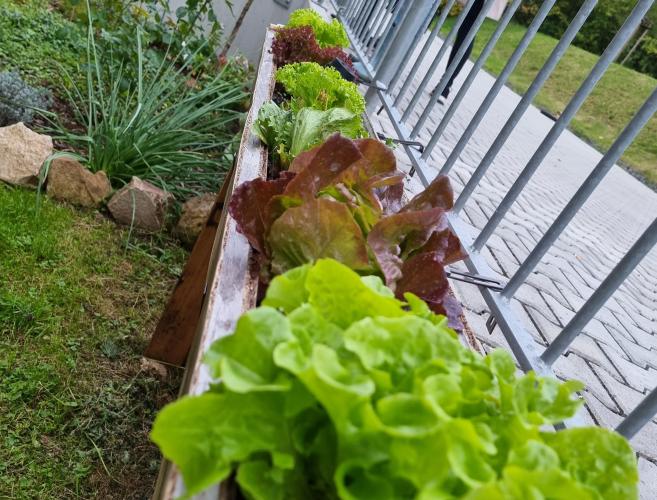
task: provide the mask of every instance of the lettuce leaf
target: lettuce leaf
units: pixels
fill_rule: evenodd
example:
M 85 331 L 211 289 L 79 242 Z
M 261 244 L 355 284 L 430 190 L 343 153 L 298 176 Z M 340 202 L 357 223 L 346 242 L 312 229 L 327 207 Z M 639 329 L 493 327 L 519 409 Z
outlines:
M 291 111 L 282 109 L 275 102 L 271 101 L 262 105 L 258 113 L 258 116 L 254 123 L 252 130 L 264 144 L 274 148 L 281 144 L 288 144 L 292 133 L 294 116 Z
M 359 137 L 363 135 L 362 122 L 360 116 L 344 108 L 336 107 L 325 110 L 320 110 L 307 107 L 303 107 L 295 111 L 284 110 L 272 101 L 263 105 L 253 126 L 253 131 L 263 143 L 270 147 L 272 152 L 276 155 L 283 167 L 287 168 L 295 157 L 321 143 L 331 135 L 335 133 L 340 133 L 346 137 Z
M 229 212 L 237 222 L 238 231 L 245 236 L 253 248 L 263 255 L 268 255 L 266 240 L 271 224 L 271 218 L 268 213 L 268 205 L 273 197 L 282 193 L 287 185 L 293 178 L 294 174 L 284 171 L 278 179 L 269 181 L 259 178 L 242 184 L 235 189 L 228 206 Z
M 359 227 L 354 220 L 348 208 L 343 204 L 321 198 L 307 202 L 300 206 L 289 209 L 272 224 L 269 240 L 272 250 L 272 272 L 279 274 L 303 264 L 322 258 L 334 258 L 357 270 L 368 270 L 369 262 L 365 240 Z
M 310 108 L 303 108 L 299 110 L 295 117 L 292 128 L 291 138 L 287 155 L 292 159 L 302 152 L 307 150 L 321 143 L 331 135 L 338 132 L 347 137 L 356 137 L 360 135 L 362 126 L 360 117 L 352 112 L 344 108 L 337 107 L 322 111 Z
M 356 84 L 345 80 L 336 69 L 329 67 L 324 67 L 314 62 L 291 63 L 277 70 L 276 81 L 283 85 L 287 93 L 291 95 L 290 108 L 296 112 L 303 108 L 309 107 L 319 110 L 328 110 L 334 108 L 345 108 L 358 116 L 362 115 L 365 111 L 365 101 Z
M 319 13 L 312 9 L 298 9 L 291 13 L 287 25 L 289 27 L 308 26 L 312 27 L 318 42 L 321 47 L 337 46 L 344 47 L 349 47 L 349 39 L 341 23 L 336 18 L 329 22 L 325 21 Z
M 242 492 L 249 499 L 443 499 L 636 499 L 638 478 L 634 454 L 626 440 L 612 431 L 590 428 L 545 432 L 544 425 L 572 416 L 581 403 L 572 395 L 581 385 L 538 376 L 534 373 L 518 376 L 511 355 L 498 349 L 485 358 L 463 346 L 449 328 L 412 294 L 406 294 L 408 303 L 395 298 L 379 277 L 362 277 L 336 260 L 322 259 L 274 277 L 261 307 L 247 312 L 237 323 L 234 333 L 214 343 L 205 360 L 217 383 L 204 395 L 184 398 L 164 408 L 155 420 L 152 437 L 164 454 L 180 468 L 189 496 L 235 473 Z
M 245 461 L 253 452 L 264 452 L 277 455 L 280 460 L 290 456 L 289 438 L 282 415 L 284 399 L 279 395 L 262 393 L 238 394 L 228 392 L 220 394 L 210 392 L 199 396 L 185 397 L 168 405 L 157 415 L 150 438 L 159 446 L 164 457 L 173 461 L 182 472 L 187 490 L 185 497 L 198 493 L 226 478 L 230 473 L 235 463 Z
M 450 327 L 461 329 L 460 306 L 450 292 L 443 266 L 464 258 L 464 252 L 457 237 L 450 229 L 445 211 L 453 205 L 453 194 L 447 177 L 439 177 L 401 209 L 404 175 L 397 170 L 394 153 L 381 142 L 370 138 L 352 140 L 337 133 L 331 135 L 319 145 L 297 155 L 280 179 L 268 181 L 258 180 L 248 182 L 238 188 L 230 205 L 230 213 L 238 221 L 238 227 L 259 253 L 263 282 L 269 281 L 270 276 L 324 257 L 334 258 L 361 272 L 378 272 L 384 277 L 386 285 L 395 291 L 400 300 L 408 291 L 424 300 L 433 312 L 448 316 Z M 317 111 L 308 109 L 309 117 Z

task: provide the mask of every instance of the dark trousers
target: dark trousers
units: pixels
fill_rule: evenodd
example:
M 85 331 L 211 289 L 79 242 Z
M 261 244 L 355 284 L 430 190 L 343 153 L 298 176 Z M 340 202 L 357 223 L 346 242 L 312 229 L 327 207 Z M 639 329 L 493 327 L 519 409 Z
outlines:
M 454 43 L 451 49 L 448 61 L 448 68 L 452 64 L 458 51 L 463 44 L 476 19 L 483 9 L 484 4 L 484 0 L 476 0 L 467 14 L 462 24 L 458 30 Z M 444 98 L 448 98 L 452 84 L 471 54 L 474 43 L 474 38 L 460 59 L 457 64 L 455 70 L 450 78 L 441 94 Z

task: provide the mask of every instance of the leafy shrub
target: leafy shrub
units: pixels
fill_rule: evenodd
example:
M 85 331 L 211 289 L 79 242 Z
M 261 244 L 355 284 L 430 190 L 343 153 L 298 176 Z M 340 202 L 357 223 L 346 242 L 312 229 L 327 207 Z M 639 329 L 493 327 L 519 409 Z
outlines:
M 323 67 L 316 63 L 310 62 L 288 64 L 277 70 L 276 81 L 282 84 L 288 94 L 292 96 L 290 103 L 291 108 L 296 111 L 304 107 L 310 107 L 321 110 L 325 110 L 336 107 L 342 107 L 358 115 L 362 114 L 365 110 L 365 101 L 360 93 L 356 84 L 344 80 L 338 71 L 329 67 Z
M 434 312 L 447 315 L 451 325 L 460 326 L 460 307 L 450 294 L 444 266 L 464 258 L 458 239 L 449 228 L 446 212 L 453 206 L 453 195 L 448 178 L 440 176 L 424 191 L 402 207 L 403 175 L 397 169 L 393 152 L 379 141 L 372 139 L 350 140 L 335 134 L 320 146 L 298 155 L 281 178 L 269 181 L 258 179 L 240 185 L 235 191 L 229 206 L 230 213 L 259 256 L 264 281 L 297 266 L 323 258 L 333 258 L 360 272 L 381 275 L 401 299 L 406 292 L 413 292 L 429 303 Z
M 85 25 L 89 14 L 100 35 L 100 42 L 109 45 L 118 59 L 136 59 L 138 55 L 134 41 L 139 29 L 143 45 L 151 50 L 145 51 L 144 55 L 158 65 L 165 51 L 175 54 L 180 53 L 184 59 L 193 58 L 190 66 L 196 69 L 202 66 L 207 67 L 214 63 L 221 39 L 222 30 L 211 0 L 187 0 L 173 12 L 169 0 L 147 0 L 143 2 L 136 2 L 129 0 L 91 0 L 87 2 L 78 0 L 64 0 L 62 8 L 70 17 Z
M 347 137 L 356 138 L 361 136 L 363 129 L 361 117 L 343 108 L 332 108 L 326 111 L 316 110 L 312 108 L 303 108 L 296 112 L 283 109 L 273 102 L 265 103 L 260 109 L 257 120 L 254 124 L 253 130 L 263 143 L 269 146 L 283 168 L 287 168 L 297 155 L 321 143 L 331 135 L 338 132 Z
M 285 27 L 277 29 L 275 38 L 272 44 L 272 51 L 275 64 L 281 66 L 292 63 L 303 62 L 314 62 L 325 66 L 337 58 L 349 67 L 353 66 L 350 56 L 338 47 L 322 47 L 318 44 L 311 26 L 301 26 L 292 28 Z
M 2 72 L 0 75 L 0 126 L 5 126 L 20 122 L 28 124 L 32 121 L 35 108 L 40 109 L 46 109 L 50 104 L 50 95 L 48 91 L 44 90 L 38 90 L 24 83 L 17 72 Z
M 93 171 L 104 170 L 115 185 L 127 182 L 133 175 L 148 180 L 177 195 L 186 196 L 216 189 L 222 174 L 230 165 L 232 148 L 237 125 L 241 114 L 237 109 L 242 103 L 245 96 L 239 83 L 225 79 L 223 72 L 219 72 L 198 88 L 186 75 L 191 59 L 183 61 L 180 56 L 157 67 L 144 65 L 143 57 L 139 57 L 134 68 L 129 68 L 131 61 L 116 63 L 111 54 L 96 48 L 90 25 L 89 48 L 92 63 L 87 66 L 87 85 L 82 87 L 71 81 L 72 89 L 66 91 L 66 97 L 77 123 L 85 124 L 86 128 L 83 133 L 68 130 L 52 113 L 48 115 L 54 136 L 85 154 L 89 167 Z M 139 36 L 136 41 L 138 55 L 142 53 Z M 138 76 L 135 80 L 124 76 L 129 73 Z
M 179 466 L 190 496 L 236 472 L 236 480 L 246 497 L 256 500 L 309 498 L 363 500 L 465 498 L 470 500 L 546 498 L 603 499 L 636 499 L 638 476 L 634 454 L 624 437 L 603 428 L 580 428 L 551 432 L 545 428 L 572 416 L 581 404 L 571 396 L 582 384 L 538 376 L 532 372 L 518 377 L 512 357 L 501 349 L 482 357 L 463 346 L 441 318 L 431 314 L 426 305 L 411 294 L 398 301 L 376 276 L 362 277 L 333 260 L 323 260 L 291 270 L 273 280 L 261 306 L 242 315 L 233 333 L 212 345 L 204 360 L 217 383 L 203 395 L 186 397 L 165 407 L 156 418 L 151 436 L 166 457 Z
M 349 47 L 349 40 L 343 26 L 337 19 L 333 19 L 330 23 L 325 21 L 320 14 L 312 9 L 299 9 L 291 13 L 286 26 L 292 28 L 302 26 L 310 26 L 313 30 L 320 47 L 329 47 L 334 46 L 345 47 Z
M 60 83 L 61 66 L 71 74 L 76 74 L 79 63 L 84 62 L 85 46 L 84 34 L 77 25 L 66 20 L 57 12 L 48 10 L 42 1 L 28 0 L 10 3 L 5 0 L 0 0 L 0 70 L 17 71 L 27 84 L 38 85 Z

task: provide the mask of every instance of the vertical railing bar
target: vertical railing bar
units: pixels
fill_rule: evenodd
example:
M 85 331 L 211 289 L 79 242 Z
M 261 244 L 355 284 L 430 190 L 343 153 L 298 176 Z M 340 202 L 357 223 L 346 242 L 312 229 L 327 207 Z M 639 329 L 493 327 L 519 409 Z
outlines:
M 538 93 L 552 73 L 599 0 L 587 0 L 580 9 L 543 66 L 511 115 L 462 190 L 454 204 L 453 211 L 457 213 L 462 209 L 469 197 L 476 188 L 495 158 Z M 455 152 L 450 155 L 441 169 L 440 174 L 447 174 L 453 166 L 463 148 L 455 148 Z M 475 116 L 472 121 L 473 125 L 469 126 L 469 132 L 464 133 L 458 144 L 468 141 L 479 123 Z M 430 153 L 434 145 L 427 145 L 426 151 Z
M 357 3 L 357 0 L 354 0 L 349 2 L 346 6 L 338 7 L 337 12 L 339 17 L 340 17 L 346 22 L 350 16 L 351 12 Z
M 348 24 L 350 24 L 351 19 L 354 14 L 354 13 L 360 4 L 360 0 L 355 0 L 351 2 L 348 8 L 343 17 Z
M 357 21 L 355 21 L 353 32 L 354 30 L 354 34 L 358 28 L 359 27 L 364 23 L 366 22 L 368 17 L 369 11 L 371 7 L 371 0 L 366 0 L 361 10 Z
M 600 79 L 622 49 L 628 39 L 632 36 L 655 0 L 640 0 L 632 12 L 598 60 L 594 67 L 567 106 L 518 177 L 474 242 L 474 249 L 481 249 L 515 201 L 561 134 L 573 118 Z
M 545 0 L 541 7 L 530 24 L 518 45 L 505 65 L 501 73 L 495 80 L 493 85 L 480 105 L 476 113 L 472 118 L 448 157 L 440 171 L 441 175 L 449 172 L 483 119 L 493 102 L 515 68 L 529 45 L 537 33 L 541 25 L 549 13 L 556 0 Z M 432 151 L 427 147 L 424 152 L 427 157 Z
M 452 29 L 442 44 L 437 54 L 419 85 L 413 97 L 402 115 L 402 121 L 406 121 L 414 108 L 421 97 L 424 90 L 431 79 L 435 71 L 447 50 L 455 39 L 458 30 L 464 21 L 467 14 L 474 4 L 475 0 L 469 0 L 457 18 Z
M 360 18 L 367 4 L 368 0 L 362 0 L 358 5 L 354 11 L 349 21 L 349 24 L 353 31 L 353 25 L 354 27 Z
M 461 86 L 457 94 L 442 118 L 425 149 L 423 154 L 423 158 L 428 158 L 427 149 L 432 150 L 446 128 L 475 79 L 479 72 L 490 55 L 519 6 L 522 0 L 514 0 L 512 4 L 505 9 L 503 16 L 499 21 L 496 29 Z M 440 87 L 434 91 L 434 97 L 445 89 Z M 455 61 L 460 60 L 455 57 Z
M 614 429 L 629 440 L 657 414 L 657 387 L 651 391 L 625 419 Z
M 385 0 L 383 0 L 381 8 L 377 14 L 377 17 L 373 25 L 372 35 L 369 41 L 365 44 L 364 48 L 366 52 L 373 50 L 374 48 L 373 46 L 377 38 L 381 36 L 385 28 L 385 23 L 384 21 L 387 10 L 385 6 Z
M 557 239 L 605 176 L 616 163 L 624 152 L 631 144 L 646 124 L 657 111 L 657 87 L 642 106 L 637 113 L 615 141 L 559 215 L 508 283 L 501 293 L 504 297 L 509 298 L 514 295 L 517 290 L 540 261 L 547 251 Z
M 414 140 L 418 136 L 421 129 L 424 124 L 433 110 L 447 84 L 454 73 L 461 60 L 483 23 L 487 16 L 488 12 L 496 0 L 486 0 L 480 12 L 476 18 L 473 24 L 452 60 L 446 69 L 437 86 L 430 97 L 429 101 L 417 122 L 411 131 L 411 139 Z
M 388 0 L 379 0 L 372 13 L 371 19 L 371 23 L 368 31 L 370 38 L 369 40 L 363 38 L 363 33 L 360 37 L 362 41 L 363 47 L 369 47 L 369 46 L 375 38 L 377 33 L 379 29 L 379 23 L 385 10 L 385 2 Z
M 448 15 L 456 0 L 448 0 L 436 24 L 429 35 L 420 53 L 414 63 L 405 82 L 396 97 L 393 105 L 397 106 L 413 81 L 413 77 L 417 72 L 420 66 L 431 46 L 435 38 L 439 33 Z M 402 75 L 402 70 L 400 69 L 391 82 L 388 89 L 392 90 Z M 415 47 L 411 47 L 406 55 L 409 59 Z
M 390 48 L 385 57 L 376 68 L 376 80 L 381 85 L 389 89 L 389 84 L 392 79 L 399 71 L 405 62 L 403 57 L 410 47 L 415 46 L 424 35 L 422 28 L 426 23 L 428 17 L 434 13 L 440 0 L 417 0 L 408 4 L 403 19 L 396 32 L 395 37 L 390 39 Z M 375 89 L 371 88 L 366 93 L 367 111 L 371 113 L 375 111 L 376 107 L 380 100 Z
M 358 32 L 360 28 L 364 23 L 367 18 L 367 13 L 369 5 L 370 6 L 368 1 L 365 1 L 363 8 L 358 17 L 354 22 L 354 24 L 352 28 L 352 32 L 357 39 L 358 37 Z
M 382 61 L 387 55 L 391 47 L 392 42 L 396 37 L 403 24 L 406 17 L 410 10 L 410 6 L 412 2 L 408 2 L 408 6 L 404 1 L 399 0 L 393 9 L 389 25 L 386 29 L 385 37 L 379 46 L 374 52 L 371 59 L 373 67 L 378 68 Z
M 657 217 L 634 244 L 617 265 L 586 302 L 543 353 L 540 358 L 551 366 L 570 345 L 598 311 L 602 307 L 650 250 L 657 244 Z
M 369 11 L 367 8 L 365 14 L 357 24 L 354 30 L 354 33 L 359 40 L 363 43 L 363 36 L 368 24 L 370 24 L 374 16 L 374 12 L 377 6 L 377 2 L 369 6 Z M 384 0 L 379 0 L 380 3 Z

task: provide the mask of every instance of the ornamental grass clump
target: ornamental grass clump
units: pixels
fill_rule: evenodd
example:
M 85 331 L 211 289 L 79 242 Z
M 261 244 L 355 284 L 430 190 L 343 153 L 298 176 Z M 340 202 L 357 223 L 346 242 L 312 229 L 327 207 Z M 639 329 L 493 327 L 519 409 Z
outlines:
M 70 130 L 53 114 L 45 114 L 50 121 L 52 135 L 82 153 L 91 171 L 104 170 L 114 185 L 126 184 L 133 175 L 148 180 L 182 198 L 198 193 L 216 190 L 223 174 L 230 166 L 233 146 L 245 97 L 241 84 L 219 72 L 199 85 L 190 76 L 193 57 L 183 58 L 181 54 L 166 54 L 159 65 L 146 63 L 139 33 L 135 41 L 138 55 L 134 68 L 129 67 L 132 60 L 115 60 L 110 49 L 100 50 L 95 44 L 93 27 L 90 20 L 87 46 L 86 85 L 80 85 L 68 74 L 70 89 L 63 90 L 76 122 L 83 126 L 84 131 Z
M 572 396 L 581 383 L 537 376 L 534 372 L 519 376 L 510 354 L 498 349 L 484 357 L 463 346 L 441 317 L 432 314 L 426 304 L 410 293 L 399 301 L 378 277 L 362 276 L 335 261 L 326 259 L 291 270 L 273 280 L 260 307 L 242 315 L 232 334 L 215 342 L 204 359 L 216 383 L 203 395 L 186 397 L 165 407 L 156 418 L 151 436 L 166 457 L 178 466 L 186 485 L 186 498 L 234 474 L 244 497 L 255 500 L 343 499 L 347 500 L 452 499 L 483 500 L 569 499 L 588 500 L 636 499 L 638 475 L 635 456 L 626 439 L 612 431 L 594 427 L 552 431 L 549 427 L 573 416 L 582 403 Z

